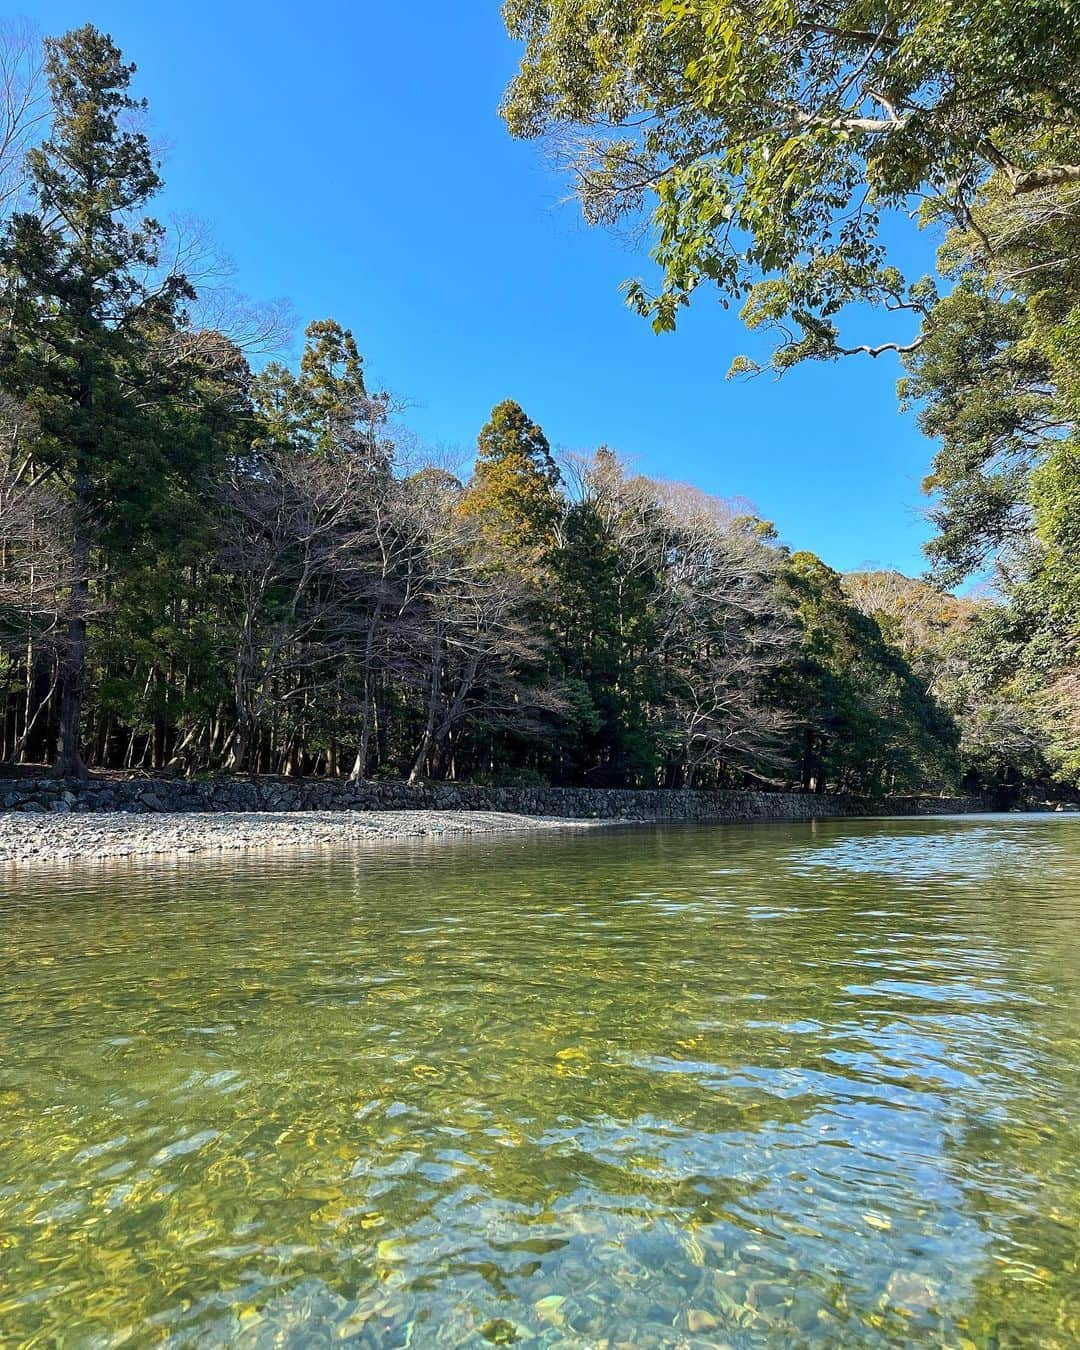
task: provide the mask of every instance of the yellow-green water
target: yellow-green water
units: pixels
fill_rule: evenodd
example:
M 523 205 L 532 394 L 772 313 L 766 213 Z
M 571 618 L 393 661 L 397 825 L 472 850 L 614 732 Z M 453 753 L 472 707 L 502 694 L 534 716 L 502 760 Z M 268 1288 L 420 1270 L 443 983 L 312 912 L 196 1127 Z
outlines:
M 0 884 L 0 1345 L 329 1345 L 754 1346 L 823 1345 L 1075 1346 L 1080 1334 L 1080 818 L 1008 818 L 608 830 L 364 851 L 1 874 Z

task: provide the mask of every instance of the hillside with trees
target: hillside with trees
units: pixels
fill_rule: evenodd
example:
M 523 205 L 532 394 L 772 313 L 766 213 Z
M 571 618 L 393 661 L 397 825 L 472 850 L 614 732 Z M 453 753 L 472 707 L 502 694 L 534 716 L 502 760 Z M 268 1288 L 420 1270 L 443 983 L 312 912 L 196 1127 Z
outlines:
M 298 364 L 264 360 L 275 319 L 208 282 L 196 241 L 175 238 L 150 215 L 162 181 L 131 90 L 134 71 L 108 37 L 88 25 L 44 45 L 7 38 L 0 173 L 0 754 L 8 766 L 48 763 L 63 776 L 103 770 L 424 778 L 642 786 L 791 785 L 874 795 L 964 789 L 1044 794 L 1074 787 L 1080 774 L 1075 399 L 1069 380 L 1075 265 L 1049 261 L 1068 248 L 1077 181 L 1009 143 L 1016 168 L 973 177 L 945 245 L 959 281 L 946 296 L 920 281 L 901 303 L 923 315 L 904 390 L 942 447 L 934 467 L 937 584 L 884 573 L 837 574 L 812 554 L 790 550 L 748 506 L 635 473 L 612 449 L 556 456 L 533 410 L 506 399 L 477 432 L 475 467 L 460 476 L 411 443 L 387 394 L 370 387 L 355 334 L 331 317 L 309 323 Z M 704 122 L 736 116 L 715 57 L 726 29 L 705 28 L 704 6 L 678 3 L 642 44 L 655 7 L 624 3 L 618 41 L 582 45 L 582 67 L 557 60 L 589 6 L 507 6 L 529 53 L 507 111 L 515 130 L 539 133 L 546 120 L 627 117 L 648 83 L 639 61 L 683 62 L 657 127 L 697 147 L 697 172 L 660 191 L 669 285 L 655 305 L 633 297 L 661 320 L 704 278 L 741 287 L 726 271 Z M 836 300 L 902 295 L 869 237 L 804 266 L 792 250 L 809 210 L 838 210 L 820 165 L 849 182 L 855 149 L 815 115 L 812 122 L 789 122 L 783 194 L 774 161 L 743 156 L 762 220 L 791 199 L 783 238 L 762 239 L 759 267 L 786 268 L 787 281 L 754 281 L 747 300 L 751 317 L 797 313 L 805 335 L 775 360 L 833 355 Z M 775 52 L 757 9 L 760 100 L 775 100 L 775 56 L 834 49 L 838 71 L 858 58 L 890 80 L 882 94 L 922 175 L 961 145 L 947 109 L 914 136 L 887 5 L 868 39 L 795 25 Z M 941 588 L 997 560 L 1004 600 L 961 600 Z M 597 218 L 615 211 L 629 151 L 602 152 L 610 193 Z M 1066 150 L 1023 106 L 1014 114 L 1015 135 Z M 914 180 L 862 151 L 886 191 L 914 192 Z M 672 174 L 686 153 L 661 138 L 650 151 Z M 707 256 L 690 257 L 687 232 L 711 220 Z M 603 62 L 627 62 L 616 109 Z M 746 143 L 773 134 L 740 109 Z M 1063 97 L 1048 73 L 1047 107 Z M 1020 233 L 1016 210 L 1038 217 Z

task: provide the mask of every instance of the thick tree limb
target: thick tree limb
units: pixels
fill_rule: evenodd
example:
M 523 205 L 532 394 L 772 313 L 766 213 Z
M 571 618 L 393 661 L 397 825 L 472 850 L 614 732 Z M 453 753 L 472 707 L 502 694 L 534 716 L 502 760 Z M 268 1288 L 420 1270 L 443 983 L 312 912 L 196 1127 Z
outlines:
M 802 22 L 796 25 L 799 31 L 819 34 L 836 38 L 842 41 L 893 48 L 899 45 L 899 38 L 867 30 L 852 29 L 811 22 Z
M 1080 165 L 1047 165 L 1009 174 L 1012 180 L 1014 196 L 1045 188 L 1070 183 L 1080 182 Z
M 920 336 L 906 344 L 890 342 L 874 346 L 867 344 L 862 344 L 852 347 L 834 347 L 836 354 L 845 356 L 850 355 L 865 354 L 875 358 L 887 352 L 892 352 L 903 355 L 915 351 L 922 345 L 924 338 Z

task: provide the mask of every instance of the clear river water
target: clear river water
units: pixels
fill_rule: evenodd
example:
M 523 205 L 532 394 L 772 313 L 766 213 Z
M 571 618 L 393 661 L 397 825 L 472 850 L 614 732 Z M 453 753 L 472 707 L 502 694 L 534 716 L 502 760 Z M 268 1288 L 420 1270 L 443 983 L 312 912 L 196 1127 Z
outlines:
M 323 852 L 0 872 L 0 1345 L 7 1346 L 652 1346 L 1073 1346 L 1080 1343 L 1080 818 L 1014 816 L 561 832 Z

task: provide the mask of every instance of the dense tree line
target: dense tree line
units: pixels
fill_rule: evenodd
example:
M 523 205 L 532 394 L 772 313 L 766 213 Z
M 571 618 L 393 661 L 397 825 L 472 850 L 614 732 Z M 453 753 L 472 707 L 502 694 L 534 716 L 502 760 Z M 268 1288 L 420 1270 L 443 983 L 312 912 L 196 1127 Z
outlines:
M 254 363 L 241 321 L 207 300 L 187 252 L 148 213 L 161 180 L 130 89 L 133 71 L 108 37 L 88 26 L 45 44 L 40 86 L 33 43 L 7 46 L 0 281 L 0 751 L 6 763 L 50 763 L 64 775 L 100 768 L 182 773 L 235 772 L 641 785 L 789 784 L 875 794 L 1043 782 L 1069 768 L 1022 697 L 1001 683 L 1015 677 L 1016 609 L 959 602 L 928 585 L 880 574 L 843 578 L 811 554 L 790 552 L 754 513 L 695 489 L 636 476 L 608 448 L 556 461 L 543 430 L 512 400 L 499 404 L 479 433 L 473 473 L 462 479 L 403 445 L 387 395 L 371 390 L 353 333 L 330 318 L 309 324 L 299 366 Z M 916 371 L 922 399 L 935 408 L 930 365 Z

